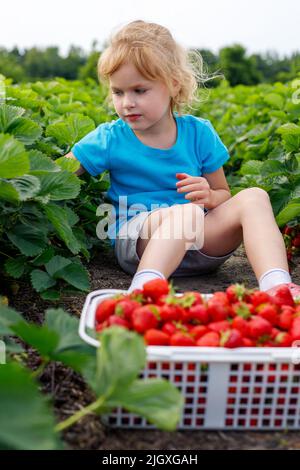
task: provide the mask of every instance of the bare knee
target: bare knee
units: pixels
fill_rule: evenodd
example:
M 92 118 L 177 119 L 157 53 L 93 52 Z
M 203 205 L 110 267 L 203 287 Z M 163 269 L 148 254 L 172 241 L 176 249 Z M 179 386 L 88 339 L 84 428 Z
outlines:
M 188 203 L 184 204 L 176 204 L 167 209 L 166 208 L 166 213 L 169 217 L 171 215 L 175 217 L 184 216 L 184 220 L 189 221 L 189 222 L 199 218 L 199 215 L 204 213 L 203 209 L 200 206 L 193 203 Z
M 236 196 L 239 207 L 245 208 L 249 210 L 250 207 L 257 209 L 261 207 L 266 205 L 270 206 L 270 200 L 269 196 L 267 192 L 261 188 L 257 187 L 252 187 L 240 191 Z

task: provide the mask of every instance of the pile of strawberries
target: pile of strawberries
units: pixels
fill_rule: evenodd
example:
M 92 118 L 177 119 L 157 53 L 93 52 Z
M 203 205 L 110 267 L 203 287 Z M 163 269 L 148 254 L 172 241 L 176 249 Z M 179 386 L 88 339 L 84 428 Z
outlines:
M 216 292 L 207 301 L 199 292 L 191 291 L 176 295 L 172 285 L 165 280 L 155 279 L 144 284 L 143 290 L 136 290 L 129 294 L 120 294 L 104 300 L 97 306 L 95 320 L 96 331 L 100 332 L 105 328 L 116 325 L 133 330 L 143 335 L 146 345 L 181 346 L 202 346 L 234 348 L 239 347 L 290 347 L 295 340 L 300 340 L 300 302 L 294 300 L 287 286 L 279 287 L 275 296 L 271 296 L 265 292 L 247 289 L 244 285 L 237 284 L 229 286 L 225 292 Z
M 284 239 L 287 252 L 287 257 L 289 262 L 292 261 L 293 256 L 296 256 L 300 254 L 300 225 L 298 225 L 291 227 L 287 225 L 282 229 L 283 239 L 284 237 Z

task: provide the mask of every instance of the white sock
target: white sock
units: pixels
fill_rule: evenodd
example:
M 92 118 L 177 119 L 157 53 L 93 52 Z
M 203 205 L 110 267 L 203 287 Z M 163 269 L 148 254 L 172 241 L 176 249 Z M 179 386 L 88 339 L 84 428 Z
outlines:
M 264 291 L 266 291 L 280 284 L 289 283 L 291 282 L 291 278 L 290 274 L 286 271 L 282 269 L 278 268 L 274 268 L 276 269 L 271 269 L 266 272 L 260 277 L 259 282 L 259 290 Z
M 130 286 L 128 290 L 129 293 L 136 289 L 141 289 L 144 284 L 149 281 L 156 278 L 165 279 L 165 277 L 160 271 L 152 269 L 145 269 L 136 273 L 133 278 Z

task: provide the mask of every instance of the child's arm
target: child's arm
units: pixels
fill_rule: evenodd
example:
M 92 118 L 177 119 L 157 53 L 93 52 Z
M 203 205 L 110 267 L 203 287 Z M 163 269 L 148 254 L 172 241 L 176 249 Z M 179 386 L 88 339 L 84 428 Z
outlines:
M 226 201 L 231 197 L 231 193 L 224 172 L 223 167 L 219 168 L 219 169 L 212 173 L 207 174 L 203 174 L 203 176 L 208 182 L 211 192 L 211 198 L 210 207 L 207 206 L 208 209 L 211 209 Z
M 184 173 L 177 173 L 176 176 L 180 181 L 176 182 L 177 192 L 188 192 L 184 197 L 194 203 L 204 205 L 205 208 L 212 209 L 225 201 L 231 197 L 230 189 L 227 183 L 223 168 L 222 166 L 219 169 L 211 173 L 203 174 L 203 177 L 194 177 Z
M 86 170 L 85 169 L 81 164 L 79 168 L 76 172 L 73 172 L 78 176 L 79 176 L 84 173 L 85 173 Z M 77 160 L 73 153 L 71 152 L 70 152 L 64 156 L 67 158 L 72 158 Z

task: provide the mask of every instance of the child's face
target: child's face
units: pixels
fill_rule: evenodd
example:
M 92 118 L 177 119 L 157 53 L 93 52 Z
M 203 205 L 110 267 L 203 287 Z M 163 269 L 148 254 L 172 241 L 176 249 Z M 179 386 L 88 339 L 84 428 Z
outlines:
M 133 64 L 129 63 L 124 63 L 110 76 L 110 86 L 112 93 L 114 107 L 119 117 L 129 124 L 131 128 L 141 131 L 146 130 L 164 119 L 168 119 L 171 115 L 170 110 L 170 103 L 171 99 L 169 91 L 165 84 L 159 81 L 151 81 L 144 78 L 139 72 Z M 131 118 L 129 115 L 133 115 Z

